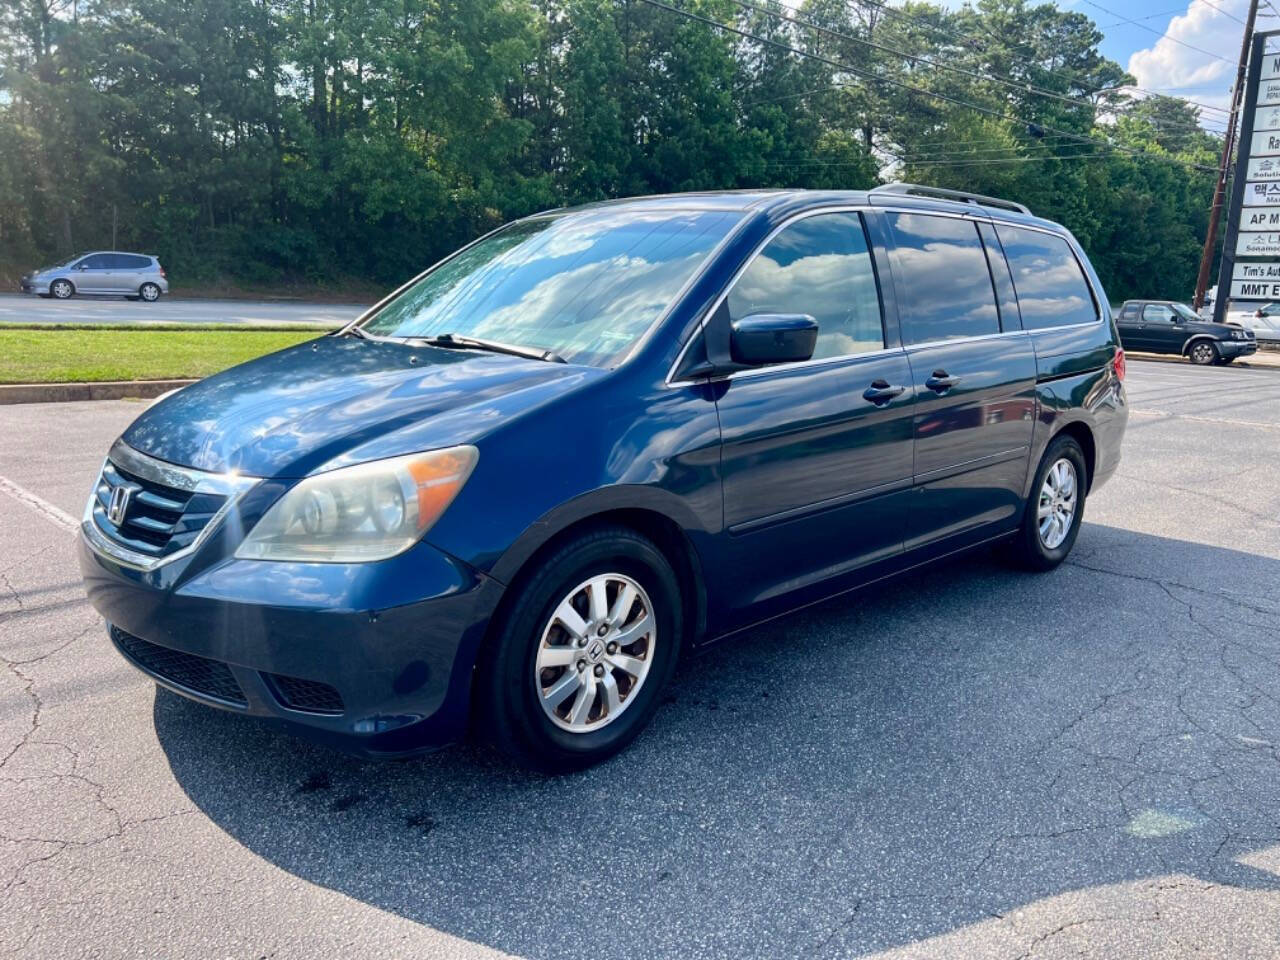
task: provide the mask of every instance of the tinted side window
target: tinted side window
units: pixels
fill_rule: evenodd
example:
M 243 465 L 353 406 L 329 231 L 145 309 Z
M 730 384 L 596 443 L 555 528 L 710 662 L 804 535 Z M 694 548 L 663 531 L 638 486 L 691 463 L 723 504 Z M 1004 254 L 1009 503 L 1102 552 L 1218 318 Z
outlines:
M 785 228 L 764 247 L 738 279 L 726 300 L 731 320 L 759 313 L 807 314 L 817 319 L 820 331 L 813 358 L 832 357 L 883 349 L 884 343 L 881 309 L 874 271 L 860 214 L 854 213 L 833 213 L 807 217 Z
M 1170 306 L 1162 304 L 1149 304 L 1144 307 L 1143 320 L 1150 322 L 1172 322 L 1175 316 L 1175 312 Z
M 1038 231 L 998 224 L 996 228 L 1012 273 L 1025 329 L 1039 329 L 1095 321 L 1098 317 L 1098 311 L 1080 265 L 1069 245 L 1062 237 Z
M 88 257 L 81 261 L 79 266 L 89 269 L 108 269 L 111 265 L 109 254 L 97 254 Z
M 1138 313 L 1138 306 L 1129 302 L 1123 306 L 1119 315 L 1120 319 L 1130 320 L 1137 319 Z
M 1000 327 L 995 295 L 985 253 L 975 223 L 969 220 L 912 213 L 889 213 L 887 217 L 896 242 L 894 266 L 901 282 L 904 341 L 916 343 L 999 333 Z
M 151 262 L 150 258 L 142 256 L 129 254 L 116 254 L 114 257 L 116 267 L 120 269 L 135 271 L 143 270 L 149 267 Z

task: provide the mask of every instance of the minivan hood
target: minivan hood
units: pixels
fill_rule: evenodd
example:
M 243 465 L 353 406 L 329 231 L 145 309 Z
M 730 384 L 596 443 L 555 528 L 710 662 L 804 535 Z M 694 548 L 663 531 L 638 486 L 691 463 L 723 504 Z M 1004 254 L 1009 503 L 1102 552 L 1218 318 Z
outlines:
M 603 374 L 597 369 L 496 354 L 327 336 L 254 360 L 188 386 L 144 412 L 121 436 L 134 449 L 171 463 L 218 473 L 234 471 L 257 477 L 297 478 L 321 468 L 468 442 L 543 403 Z

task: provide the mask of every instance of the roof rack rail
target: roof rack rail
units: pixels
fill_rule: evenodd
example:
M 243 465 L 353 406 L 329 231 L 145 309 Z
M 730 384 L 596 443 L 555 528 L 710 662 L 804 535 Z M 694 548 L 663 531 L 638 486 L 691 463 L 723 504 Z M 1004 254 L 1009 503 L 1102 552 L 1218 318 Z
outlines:
M 978 205 L 988 206 L 1012 210 L 1030 216 L 1032 215 L 1030 209 L 1021 203 L 963 191 L 906 183 L 891 183 L 871 189 L 870 194 L 885 193 L 889 194 L 930 196 Z

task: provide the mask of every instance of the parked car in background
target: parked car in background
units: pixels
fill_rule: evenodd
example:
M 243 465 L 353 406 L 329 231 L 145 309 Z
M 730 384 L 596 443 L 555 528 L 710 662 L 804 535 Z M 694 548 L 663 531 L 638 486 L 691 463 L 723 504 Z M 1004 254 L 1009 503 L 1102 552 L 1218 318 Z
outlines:
M 1239 357 L 1254 354 L 1258 348 L 1253 332 L 1236 324 L 1218 324 L 1203 319 L 1188 305 L 1172 301 L 1130 300 L 1124 303 L 1116 320 L 1121 342 L 1126 350 L 1186 356 L 1197 365 L 1228 364 Z
M 1257 340 L 1261 342 L 1280 343 L 1280 303 L 1271 303 L 1259 304 L 1255 303 L 1243 303 L 1237 307 L 1234 303 L 1228 305 L 1226 323 L 1236 323 L 1253 332 Z
M 112 446 L 82 515 L 81 566 L 88 592 L 121 655 L 160 684 L 207 705 L 273 720 L 358 753 L 386 756 L 431 749 L 476 729 L 521 764 L 559 770 L 593 764 L 620 750 L 652 719 L 681 653 L 810 604 L 982 545 L 1001 544 L 1028 570 L 1052 570 L 1072 551 L 1089 495 L 1117 469 L 1127 417 L 1123 353 L 1097 276 L 1068 230 L 1005 201 L 902 185 L 863 192 L 760 191 L 648 197 L 548 212 L 507 225 L 441 261 L 344 329 L 196 382 L 145 410 Z
M 156 256 L 116 251 L 99 251 L 75 256 L 57 265 L 36 270 L 20 279 L 22 292 L 66 300 L 77 294 L 123 296 L 128 299 L 154 302 L 169 291 L 166 273 Z

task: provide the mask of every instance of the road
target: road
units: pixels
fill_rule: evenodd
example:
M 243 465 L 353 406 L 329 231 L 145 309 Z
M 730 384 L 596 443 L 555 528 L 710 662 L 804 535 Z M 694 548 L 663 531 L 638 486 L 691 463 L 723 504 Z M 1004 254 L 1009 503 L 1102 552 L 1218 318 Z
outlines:
M 319 304 L 300 302 L 264 302 L 233 300 L 190 300 L 163 298 L 155 303 L 132 302 L 121 298 L 76 297 L 66 302 L 19 294 L 0 294 L 0 323 L 82 323 L 112 325 L 183 324 L 270 325 L 317 324 L 337 327 L 358 316 L 367 307 L 348 304 Z
M 1134 411 L 1119 474 L 1087 502 L 1086 523 L 1070 562 L 1047 576 L 1012 572 L 984 553 L 788 617 L 684 663 L 653 726 L 623 755 L 587 773 L 554 779 L 521 774 L 471 746 L 400 764 L 353 760 L 157 690 L 109 649 L 101 622 L 82 599 L 71 532 L 103 450 L 140 407 L 127 401 L 0 408 L 0 756 L 0 952 L 23 957 L 225 956 L 830 957 L 1277 957 L 1280 949 L 1280 514 L 1280 372 L 1130 362 L 1128 386 Z

